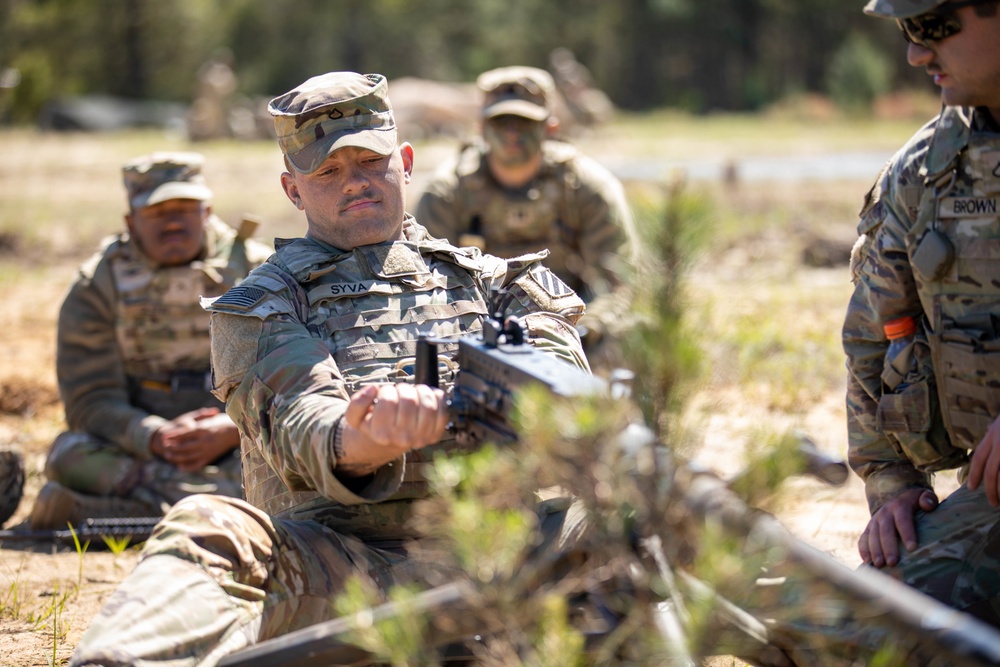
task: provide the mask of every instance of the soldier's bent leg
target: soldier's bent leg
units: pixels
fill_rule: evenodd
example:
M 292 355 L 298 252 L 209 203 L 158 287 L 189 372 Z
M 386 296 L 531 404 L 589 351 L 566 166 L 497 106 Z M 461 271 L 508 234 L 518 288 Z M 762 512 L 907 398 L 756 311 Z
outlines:
M 139 481 L 141 473 L 141 462 L 134 458 L 112 443 L 83 432 L 63 432 L 55 439 L 49 451 L 45 466 L 46 477 L 74 491 L 97 496 L 125 496 Z
M 992 625 L 1000 627 L 1000 509 L 991 507 L 982 489 L 971 491 L 963 484 L 930 513 L 918 512 L 916 519 L 919 547 L 912 552 L 904 552 L 900 564 L 887 572 L 949 606 L 969 613 Z
M 366 547 L 358 540 L 340 535 L 316 523 L 274 520 L 243 501 L 223 497 L 195 495 L 181 501 L 172 508 L 146 544 L 138 566 L 109 599 L 78 644 L 70 665 L 150 665 L 168 660 L 177 667 L 215 664 L 222 656 L 260 640 L 333 618 L 332 601 L 348 577 L 357 574 L 382 590 L 413 575 L 410 565 L 402 556 Z
M 141 464 L 141 474 L 135 487 L 128 492 L 130 496 L 152 503 L 172 505 L 181 499 L 194 494 L 211 494 L 238 498 L 242 498 L 242 477 L 239 450 L 235 449 L 212 464 L 192 473 L 179 470 L 176 466 L 156 458 Z

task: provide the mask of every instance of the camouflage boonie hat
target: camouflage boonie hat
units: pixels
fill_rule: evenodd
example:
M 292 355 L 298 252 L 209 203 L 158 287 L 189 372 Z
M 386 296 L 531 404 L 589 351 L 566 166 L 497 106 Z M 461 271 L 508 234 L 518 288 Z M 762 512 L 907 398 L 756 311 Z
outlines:
M 158 152 L 131 160 L 123 166 L 123 179 L 130 205 L 133 210 L 160 203 L 172 199 L 189 199 L 208 201 L 212 199 L 212 192 L 207 186 L 201 172 L 204 159 L 201 154 L 190 152 Z
M 946 3 L 948 0 L 871 0 L 864 6 L 864 12 L 870 15 L 895 19 L 902 19 L 920 15 Z
M 555 89 L 553 78 L 547 71 L 536 68 L 520 66 L 513 66 L 490 70 L 480 75 L 477 80 L 477 86 L 484 94 L 482 114 L 483 118 L 487 119 L 503 115 L 515 115 L 538 121 L 546 120 L 550 115 L 549 100 Z
M 279 147 L 297 171 L 308 174 L 316 170 L 332 152 L 346 146 L 353 146 L 371 150 L 382 155 L 390 154 L 397 144 L 397 133 L 389 97 L 386 77 L 379 74 L 360 74 L 352 72 L 333 72 L 310 78 L 293 90 L 271 100 L 267 111 L 273 116 Z

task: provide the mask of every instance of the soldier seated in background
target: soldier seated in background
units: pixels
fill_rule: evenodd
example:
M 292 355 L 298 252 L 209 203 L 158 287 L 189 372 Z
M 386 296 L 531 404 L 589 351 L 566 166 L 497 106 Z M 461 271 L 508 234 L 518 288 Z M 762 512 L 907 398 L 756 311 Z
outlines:
M 579 324 L 588 358 L 595 367 L 615 366 L 617 359 L 606 334 L 619 326 L 631 302 L 623 276 L 624 267 L 633 263 L 637 245 L 633 219 L 621 184 L 610 172 L 569 144 L 552 139 L 560 126 L 552 110 L 555 88 L 553 79 L 545 70 L 518 66 L 491 70 L 480 75 L 476 83 L 483 95 L 482 140 L 463 146 L 456 159 L 443 165 L 426 188 L 415 215 L 433 236 L 445 238 L 460 246 L 474 245 L 488 253 L 507 258 L 549 249 L 546 265 L 585 300 L 588 312 Z
M 57 437 L 48 454 L 44 473 L 49 480 L 35 501 L 30 520 L 34 529 L 63 528 L 87 518 L 159 515 L 180 498 L 195 492 L 210 492 L 239 497 L 241 493 L 238 431 L 211 393 L 209 318 L 198 302 L 201 296 L 217 296 L 227 291 L 270 255 L 271 249 L 234 230 L 212 214 L 211 193 L 201 173 L 203 156 L 193 153 L 157 153 L 131 161 L 122 168 L 128 197 L 127 231 L 108 240 L 100 252 L 83 265 L 60 310 L 57 337 L 57 375 L 69 430 Z

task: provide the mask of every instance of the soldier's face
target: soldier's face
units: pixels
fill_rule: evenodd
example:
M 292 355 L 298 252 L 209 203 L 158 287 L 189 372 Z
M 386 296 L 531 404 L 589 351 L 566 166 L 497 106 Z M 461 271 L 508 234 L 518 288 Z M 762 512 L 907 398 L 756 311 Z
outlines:
M 910 42 L 907 53 L 908 61 L 912 66 L 925 68 L 940 88 L 943 100 L 947 105 L 968 106 L 987 106 L 996 118 L 1000 118 L 1000 24 L 1000 10 L 992 16 L 978 16 L 974 7 L 962 7 L 955 10 L 955 17 L 960 23 L 962 30 L 945 38 L 923 44 Z
M 545 123 L 514 115 L 502 115 L 487 120 L 484 125 L 484 137 L 488 145 L 493 162 L 504 166 L 513 167 L 521 166 L 529 163 L 539 155 L 545 135 Z
M 162 266 L 176 266 L 189 263 L 199 256 L 203 248 L 205 222 L 211 212 L 211 207 L 202 201 L 187 199 L 173 199 L 135 210 L 125 216 L 130 233 L 142 249 L 153 261 Z
M 405 142 L 387 156 L 369 150 L 350 146 L 335 150 L 314 173 L 304 174 L 292 170 L 281 175 L 281 182 L 287 196 L 306 216 L 309 234 L 340 249 L 349 250 L 355 247 L 400 239 L 405 203 L 404 187 L 410 180 L 413 164 L 413 148 Z

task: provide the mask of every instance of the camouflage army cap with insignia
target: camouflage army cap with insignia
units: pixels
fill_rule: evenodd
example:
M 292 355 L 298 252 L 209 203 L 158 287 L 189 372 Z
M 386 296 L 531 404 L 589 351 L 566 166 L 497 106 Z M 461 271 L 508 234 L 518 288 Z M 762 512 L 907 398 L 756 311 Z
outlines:
M 536 68 L 520 66 L 513 66 L 490 70 L 480 75 L 477 80 L 477 86 L 483 93 L 483 102 L 482 117 L 488 119 L 503 115 L 516 115 L 538 121 L 546 120 L 550 115 L 550 100 L 555 90 L 553 78 L 547 71 Z
M 329 72 L 309 79 L 293 90 L 271 100 L 267 111 L 273 116 L 279 147 L 297 171 L 307 174 L 315 171 L 332 152 L 347 145 L 371 150 L 382 155 L 389 155 L 397 144 L 397 133 L 389 97 L 386 77 L 379 74 L 360 74 L 352 72 Z
M 945 4 L 948 0 L 870 0 L 863 9 L 866 14 L 888 18 L 901 19 L 915 16 L 925 13 Z
M 210 202 L 213 193 L 207 186 L 201 172 L 204 159 L 201 154 L 190 152 L 158 152 L 131 160 L 123 166 L 123 179 L 130 205 L 133 210 L 160 203 L 172 199 L 190 199 Z

